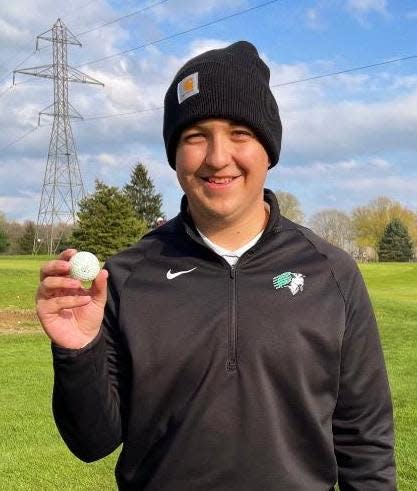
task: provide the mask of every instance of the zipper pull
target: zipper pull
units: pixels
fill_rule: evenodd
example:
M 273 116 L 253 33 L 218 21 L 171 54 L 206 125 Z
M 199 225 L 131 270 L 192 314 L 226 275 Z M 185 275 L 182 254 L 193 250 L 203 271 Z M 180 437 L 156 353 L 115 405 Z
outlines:
M 231 265 L 230 268 L 230 276 L 233 280 L 235 277 L 235 265 Z

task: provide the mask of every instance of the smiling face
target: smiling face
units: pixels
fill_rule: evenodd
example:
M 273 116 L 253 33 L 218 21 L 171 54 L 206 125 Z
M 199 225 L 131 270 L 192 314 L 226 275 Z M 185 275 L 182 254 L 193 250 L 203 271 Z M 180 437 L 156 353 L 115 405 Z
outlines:
M 180 136 L 176 152 L 176 170 L 179 183 L 187 196 L 191 214 L 197 224 L 215 220 L 219 223 L 233 224 L 253 219 L 264 221 L 263 189 L 269 164 L 268 154 L 251 129 L 244 125 L 221 119 L 208 119 L 197 123 L 185 129 Z

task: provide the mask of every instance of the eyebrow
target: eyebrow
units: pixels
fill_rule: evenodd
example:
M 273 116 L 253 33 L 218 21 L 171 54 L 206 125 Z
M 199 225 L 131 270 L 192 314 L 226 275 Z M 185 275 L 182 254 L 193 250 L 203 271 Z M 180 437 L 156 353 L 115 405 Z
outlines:
M 196 123 L 185 129 L 184 128 L 184 133 L 188 131 L 199 130 L 204 130 L 208 128 L 203 124 Z M 233 121 L 229 121 L 229 126 L 233 128 L 238 127 L 243 127 L 253 132 L 253 130 L 247 125 L 245 123 L 241 123 Z

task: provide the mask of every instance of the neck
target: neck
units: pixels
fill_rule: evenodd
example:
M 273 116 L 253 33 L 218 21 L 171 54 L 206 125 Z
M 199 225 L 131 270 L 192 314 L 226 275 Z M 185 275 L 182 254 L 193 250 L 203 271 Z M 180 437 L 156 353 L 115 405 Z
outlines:
M 269 205 L 262 200 L 257 206 L 238 220 L 225 219 L 210 217 L 205 217 L 195 213 L 194 214 L 192 209 L 189 210 L 196 226 L 206 237 L 219 246 L 232 251 L 238 249 L 248 242 L 265 229 L 269 218 Z

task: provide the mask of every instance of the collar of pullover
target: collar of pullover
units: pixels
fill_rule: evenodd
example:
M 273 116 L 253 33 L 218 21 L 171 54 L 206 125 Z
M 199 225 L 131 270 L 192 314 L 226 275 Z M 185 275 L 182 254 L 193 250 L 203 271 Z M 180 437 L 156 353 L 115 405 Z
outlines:
M 280 222 L 281 216 L 277 199 L 274 193 L 268 189 L 264 189 L 264 200 L 270 207 L 269 221 L 259 242 L 263 241 L 267 237 L 274 233 L 278 232 L 280 229 Z M 186 195 L 183 195 L 181 202 L 180 218 L 184 225 L 186 231 L 189 236 L 196 241 L 203 244 L 204 243 L 196 228 L 188 209 L 188 201 Z

